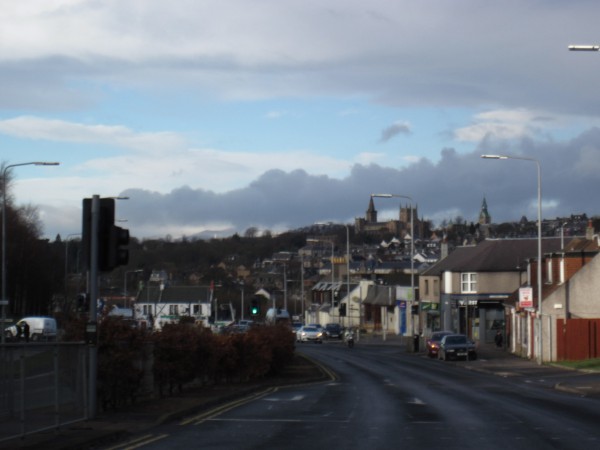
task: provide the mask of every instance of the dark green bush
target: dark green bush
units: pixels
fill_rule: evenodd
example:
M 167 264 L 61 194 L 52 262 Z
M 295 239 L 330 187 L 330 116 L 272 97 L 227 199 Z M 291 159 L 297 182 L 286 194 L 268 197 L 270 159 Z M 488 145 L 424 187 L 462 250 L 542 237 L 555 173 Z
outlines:
M 143 372 L 140 364 L 143 353 L 144 336 L 142 332 L 133 327 L 127 322 L 115 317 L 104 317 L 98 326 L 98 364 L 97 368 L 98 392 L 98 399 L 104 409 L 115 409 L 126 404 L 135 402 L 141 383 Z

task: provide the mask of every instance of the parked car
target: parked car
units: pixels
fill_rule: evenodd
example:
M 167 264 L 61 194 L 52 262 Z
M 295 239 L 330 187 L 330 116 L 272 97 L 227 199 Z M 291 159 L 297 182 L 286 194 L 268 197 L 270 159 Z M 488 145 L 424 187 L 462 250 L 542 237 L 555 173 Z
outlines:
M 240 320 L 237 325 L 237 327 L 241 332 L 245 332 L 249 330 L 254 324 L 254 321 L 252 320 Z
M 447 335 L 456 334 L 451 331 L 435 331 L 431 336 L 431 337 L 426 340 L 426 344 L 428 356 L 432 358 L 437 357 L 440 343 L 443 337 Z
M 443 337 L 440 343 L 438 353 L 438 359 L 444 360 L 455 359 L 468 359 L 473 360 L 477 359 L 477 355 L 475 343 L 469 339 L 466 335 L 460 334 L 450 334 Z
M 313 342 L 321 344 L 323 341 L 323 331 L 316 327 L 310 326 L 303 326 L 297 333 L 297 341 L 301 343 L 304 342 Z
M 57 325 L 55 319 L 47 317 L 26 317 L 21 319 L 14 325 L 10 326 L 5 329 L 5 338 L 9 341 L 15 341 L 20 337 L 25 340 L 24 329 L 25 322 L 29 327 L 29 340 L 34 341 L 52 341 L 56 340 L 57 334 Z M 21 332 L 19 334 L 18 326 Z
M 325 335 L 327 339 L 341 339 L 342 337 L 342 328 L 339 324 L 335 323 L 329 323 L 325 325 L 324 329 Z

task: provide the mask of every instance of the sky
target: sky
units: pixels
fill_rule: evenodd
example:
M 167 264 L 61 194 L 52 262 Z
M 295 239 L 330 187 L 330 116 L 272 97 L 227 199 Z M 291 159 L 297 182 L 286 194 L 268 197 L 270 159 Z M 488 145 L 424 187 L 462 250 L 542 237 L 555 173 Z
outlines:
M 349 224 L 365 216 L 371 193 L 388 193 L 411 198 L 374 199 L 381 220 L 397 218 L 399 207 L 414 202 L 421 218 L 437 224 L 458 217 L 476 223 L 484 197 L 494 223 L 537 218 L 537 163 L 541 170 L 542 216 L 548 219 L 582 213 L 599 215 L 600 161 L 600 52 L 568 52 L 569 44 L 599 44 L 600 3 L 594 0 L 415 1 L 363 0 L 41 0 L 18 1 L 0 0 L 0 164 L 8 165 L 39 161 L 61 162 L 58 166 L 19 166 L 11 169 L 10 196 L 15 205 L 37 207 L 45 238 L 80 234 L 83 198 L 128 196 L 117 204 L 117 219 L 137 239 L 242 233 L 249 228 L 278 232 L 327 221 Z M 486 160 L 481 154 L 501 154 L 528 159 Z

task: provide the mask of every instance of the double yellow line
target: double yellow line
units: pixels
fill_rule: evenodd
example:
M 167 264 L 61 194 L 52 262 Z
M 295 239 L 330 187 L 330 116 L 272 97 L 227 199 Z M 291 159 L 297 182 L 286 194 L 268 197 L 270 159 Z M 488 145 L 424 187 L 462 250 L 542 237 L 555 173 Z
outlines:
M 280 388 L 277 387 L 271 387 L 234 401 L 226 403 L 208 411 L 202 413 L 183 420 L 179 424 L 183 426 L 191 424 L 199 424 L 204 421 L 229 411 L 242 405 L 261 398 L 275 392 Z

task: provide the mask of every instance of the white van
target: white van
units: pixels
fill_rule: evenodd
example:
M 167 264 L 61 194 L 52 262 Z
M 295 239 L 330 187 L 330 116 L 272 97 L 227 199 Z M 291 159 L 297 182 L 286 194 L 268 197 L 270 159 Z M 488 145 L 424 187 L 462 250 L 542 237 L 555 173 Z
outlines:
M 16 339 L 20 335 L 22 340 L 25 339 L 23 327 L 25 321 L 29 326 L 29 339 L 33 341 L 52 341 L 56 340 L 57 334 L 57 325 L 55 319 L 47 317 L 26 317 L 19 320 L 15 325 L 8 327 L 5 331 L 7 340 L 11 341 Z M 17 327 L 21 327 L 21 333 L 18 333 Z

